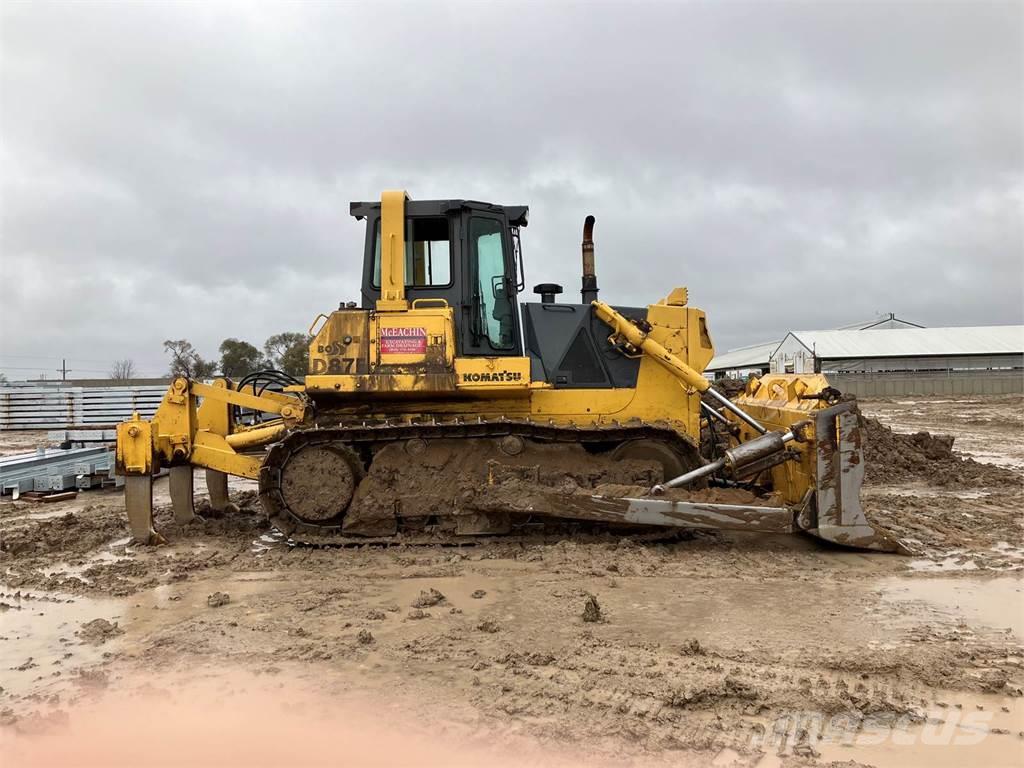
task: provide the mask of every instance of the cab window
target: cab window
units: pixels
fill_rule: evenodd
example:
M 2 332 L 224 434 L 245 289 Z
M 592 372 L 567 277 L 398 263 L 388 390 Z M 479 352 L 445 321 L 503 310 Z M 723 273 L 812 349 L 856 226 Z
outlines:
M 506 277 L 502 224 L 499 220 L 480 217 L 471 217 L 469 227 L 471 276 L 479 333 L 487 339 L 491 347 L 497 350 L 505 350 L 514 347 L 514 328 L 512 302 L 508 292 L 510 282 Z
M 432 287 L 447 286 L 451 284 L 451 256 L 449 222 L 447 218 L 441 217 L 406 218 L 405 237 L 405 287 Z M 380 287 L 381 248 L 380 219 L 375 222 L 375 246 L 373 280 L 373 287 Z

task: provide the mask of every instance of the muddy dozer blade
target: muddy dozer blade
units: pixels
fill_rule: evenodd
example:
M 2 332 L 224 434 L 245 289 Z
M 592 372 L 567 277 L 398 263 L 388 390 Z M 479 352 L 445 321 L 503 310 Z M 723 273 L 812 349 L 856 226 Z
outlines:
M 864 471 L 862 447 L 857 408 L 854 403 L 844 403 L 817 413 L 814 451 L 816 482 L 799 505 L 785 505 L 767 498 L 758 503 L 710 501 L 699 492 L 690 493 L 680 488 L 665 496 L 652 496 L 648 490 L 634 487 L 608 486 L 592 490 L 579 488 L 568 491 L 539 487 L 519 481 L 509 486 L 498 484 L 484 488 L 472 498 L 471 506 L 475 514 L 523 513 L 564 520 L 580 520 L 642 526 L 712 529 L 778 534 L 803 533 L 846 547 L 905 554 L 911 553 L 900 541 L 869 524 L 860 503 L 860 492 Z
M 817 412 L 815 417 L 816 489 L 811 507 L 797 516 L 798 526 L 811 535 L 843 546 L 911 555 L 910 550 L 896 538 L 872 525 L 868 520 L 861 505 L 860 492 L 864 476 L 863 433 L 860 425 L 856 403 L 845 403 Z

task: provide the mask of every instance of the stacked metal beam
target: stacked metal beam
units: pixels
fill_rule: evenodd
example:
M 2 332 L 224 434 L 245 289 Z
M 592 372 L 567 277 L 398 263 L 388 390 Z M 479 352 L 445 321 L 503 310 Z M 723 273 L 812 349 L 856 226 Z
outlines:
M 95 447 L 68 449 L 41 448 L 32 453 L 0 457 L 0 495 L 12 494 L 16 496 L 29 491 L 61 491 L 77 488 L 90 488 L 100 484 L 115 483 L 113 452 L 109 446 L 104 445 Z
M 49 442 L 58 444 L 65 443 L 72 443 L 79 447 L 83 447 L 88 443 L 116 443 L 116 429 L 61 429 L 48 431 L 47 438 Z
M 148 386 L 102 387 L 18 386 L 0 387 L 0 430 L 72 428 L 86 426 L 111 427 L 129 418 L 134 410 L 146 418 L 151 418 L 166 391 L 166 385 Z

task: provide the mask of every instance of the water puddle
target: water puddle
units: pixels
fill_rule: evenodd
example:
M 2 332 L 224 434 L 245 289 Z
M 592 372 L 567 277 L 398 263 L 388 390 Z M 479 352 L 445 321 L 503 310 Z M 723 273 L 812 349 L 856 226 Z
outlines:
M 924 559 L 910 561 L 907 565 L 912 571 L 919 572 L 945 573 L 954 572 L 973 571 L 978 570 L 979 566 L 964 550 L 952 550 L 947 553 L 947 556 L 940 560 L 930 560 Z
M 98 662 L 117 642 L 112 641 L 96 646 L 84 644 L 76 634 L 84 623 L 100 617 L 111 622 L 119 621 L 126 605 L 121 600 L 89 598 L 56 592 L 11 589 L 0 584 L 0 676 L 6 693 L 21 694 L 65 681 L 70 677 L 73 669 Z
M 229 601 L 221 610 L 232 610 L 234 605 L 254 595 L 289 589 L 293 586 L 277 572 L 244 572 L 232 574 L 215 579 L 175 582 L 158 586 L 131 596 L 132 607 L 126 610 L 126 621 L 136 635 L 144 635 L 152 630 L 192 619 L 209 608 L 208 599 L 214 592 L 223 592 L 229 596 Z M 264 615 L 268 618 L 272 615 L 268 613 Z
M 39 569 L 45 576 L 61 576 L 76 579 L 86 584 L 93 584 L 92 580 L 83 574 L 95 565 L 116 563 L 130 561 L 132 558 L 119 555 L 112 551 L 106 550 L 100 550 L 83 563 L 77 564 L 72 564 L 65 562 L 59 562 L 51 566 Z
M 1018 577 L 1003 576 L 994 578 L 963 577 L 954 579 L 893 577 L 881 581 L 883 600 L 894 603 L 911 602 L 921 604 L 940 616 L 952 621 L 963 620 L 970 624 L 979 624 L 998 630 L 1010 630 L 1018 639 L 1024 639 L 1024 580 Z
M 913 498 L 955 498 L 970 501 L 985 499 L 993 494 L 986 490 L 966 490 L 960 491 L 929 487 L 922 485 L 915 485 L 911 487 L 895 487 L 887 486 L 879 488 L 867 488 L 862 491 L 862 497 L 885 496 L 895 496 Z
M 229 592 L 232 602 L 241 601 L 251 595 L 286 588 L 289 584 L 273 572 L 241 573 L 211 581 L 189 581 L 163 585 L 138 593 L 127 599 L 87 597 L 58 592 L 9 588 L 0 583 L 0 678 L 5 694 L 43 693 L 62 687 L 75 678 L 77 670 L 101 662 L 108 652 L 120 650 L 120 638 L 114 637 L 98 645 L 89 645 L 77 634 L 85 623 L 100 618 L 115 623 L 136 637 L 159 627 L 189 619 L 208 609 L 207 597 L 217 591 Z M 102 552 L 89 564 L 117 559 L 113 553 Z M 87 565 L 60 568 L 64 574 L 86 569 Z
M 513 598 L 515 591 L 514 577 L 475 576 L 471 578 L 461 577 L 423 577 L 403 578 L 389 585 L 381 597 L 381 604 L 397 605 L 405 613 L 420 596 L 421 592 L 435 589 L 441 592 L 445 599 L 440 605 L 423 605 L 423 610 L 439 613 L 449 611 L 451 606 L 458 606 L 459 611 L 471 615 L 479 613 L 481 609 L 493 607 L 498 597 L 504 596 L 502 619 L 511 621 L 515 620 L 522 606 Z
M 3 519 L 6 522 L 12 522 L 24 520 L 37 520 L 35 521 L 57 518 L 72 512 L 62 504 L 57 504 L 55 508 L 50 508 L 39 511 L 31 511 L 35 505 L 27 508 L 24 512 L 19 514 L 5 515 Z M 7 504 L 15 504 L 6 498 L 0 503 Z
M 1018 547 L 1010 544 L 1004 541 L 999 541 L 990 550 L 1002 556 L 1008 560 L 1015 564 L 1013 567 L 1024 567 L 1024 548 Z
M 284 534 L 275 528 L 267 532 L 262 534 L 251 542 L 250 548 L 250 552 L 259 556 L 266 552 L 283 545 L 287 545 L 291 546 L 291 540 Z
M 92 553 L 87 559 L 79 563 L 73 563 L 62 561 L 37 569 L 44 575 L 48 577 L 56 576 L 75 579 L 87 585 L 93 584 L 93 580 L 84 574 L 94 566 L 132 561 L 132 557 L 126 556 L 126 548 L 131 542 L 130 537 L 124 537 L 109 542 L 101 549 Z
M 830 716 L 814 712 L 788 712 L 774 719 L 759 721 L 763 733 L 753 738 L 751 745 L 768 753 L 756 764 L 756 768 L 779 768 L 793 756 L 814 757 L 823 764 L 855 762 L 882 768 L 957 768 L 968 765 L 1019 767 L 1024 756 L 1024 742 L 1020 735 L 1024 727 L 1024 707 L 1019 699 L 989 695 L 974 695 L 949 692 L 947 706 L 936 705 L 917 713 L 865 719 L 854 713 Z M 726 766 L 727 754 L 715 763 Z

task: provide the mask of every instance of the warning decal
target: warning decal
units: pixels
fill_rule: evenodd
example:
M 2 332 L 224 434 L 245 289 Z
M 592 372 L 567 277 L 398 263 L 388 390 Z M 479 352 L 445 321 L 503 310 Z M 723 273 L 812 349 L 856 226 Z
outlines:
M 380 331 L 380 354 L 384 355 L 391 354 L 407 355 L 412 354 L 426 354 L 427 336 L 426 329 L 422 327 L 382 327 Z

